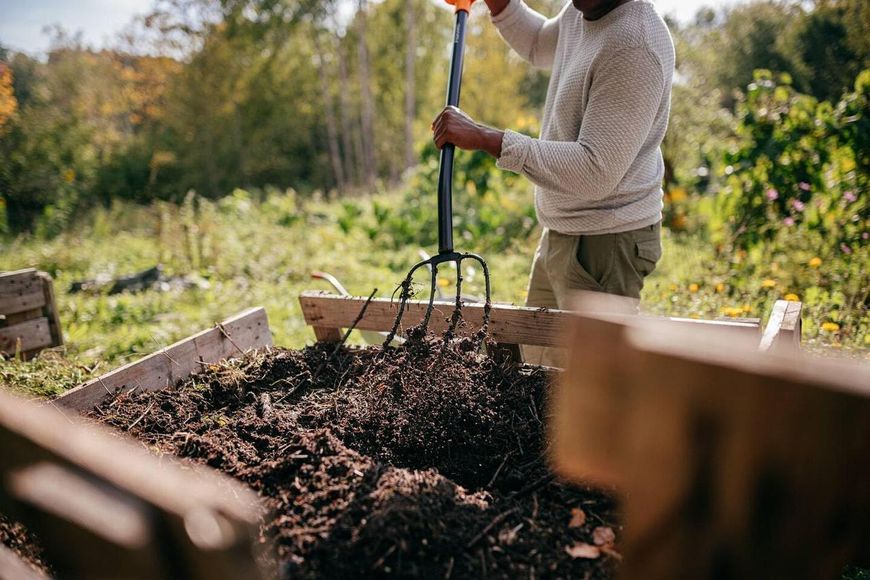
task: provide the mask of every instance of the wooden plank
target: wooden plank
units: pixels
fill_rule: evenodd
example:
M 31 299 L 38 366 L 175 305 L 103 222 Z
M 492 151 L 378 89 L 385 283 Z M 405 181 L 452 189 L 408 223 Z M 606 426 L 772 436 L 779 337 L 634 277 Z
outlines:
M 31 320 L 43 317 L 43 312 L 44 308 L 38 308 L 20 312 L 14 314 L 0 315 L 0 328 L 11 326 Z
M 780 300 L 776 302 L 763 334 L 759 348 L 763 351 L 775 352 L 781 354 L 793 354 L 800 351 L 802 327 L 802 303 Z
M 9 354 L 14 354 L 19 347 L 20 340 L 20 352 L 27 352 L 42 348 L 52 345 L 52 339 L 48 319 L 43 317 L 0 329 L 0 351 Z
M 42 280 L 36 270 L 24 270 L 0 274 L 0 314 L 7 315 L 43 307 L 46 303 Z
M 50 275 L 43 272 L 39 272 L 39 276 L 42 282 L 45 301 L 45 314 L 49 321 L 49 325 L 52 337 L 52 347 L 64 345 L 62 326 L 60 322 L 57 304 L 54 289 L 54 282 Z
M 61 577 L 104 577 L 147 578 L 161 577 L 230 578 L 262 577 L 253 559 L 253 545 L 260 508 L 255 494 L 244 485 L 209 468 L 187 464 L 183 467 L 150 454 L 141 444 L 118 437 L 115 432 L 75 417 L 67 417 L 53 409 L 0 392 L 0 438 L 4 448 L 0 458 L 0 508 L 38 534 L 45 548 L 47 557 Z
M 560 339 L 562 330 L 567 323 L 571 313 L 560 311 L 498 305 L 493 305 L 490 327 L 493 339 L 499 343 L 545 346 L 557 346 L 562 344 Z M 366 298 L 344 297 L 317 292 L 304 292 L 299 299 L 306 322 L 313 327 L 339 329 L 349 327 L 359 314 L 365 302 Z M 357 325 L 356 329 L 385 332 L 391 329 L 400 303 L 386 299 L 373 299 L 364 316 Z M 483 304 L 464 304 L 463 314 L 466 325 L 458 330 L 458 334 L 465 336 L 473 335 L 481 326 L 483 317 Z M 454 302 L 436 302 L 436 308 L 430 321 L 432 332 L 444 332 L 448 327 L 448 320 L 454 309 Z M 402 320 L 402 327 L 406 329 L 421 323 L 427 307 L 427 302 L 410 301 Z
M 248 350 L 272 345 L 272 337 L 265 309 L 257 307 L 247 310 L 208 330 L 203 331 L 143 358 L 92 380 L 60 396 L 54 402 L 61 407 L 81 411 L 92 408 L 105 398 L 121 390 L 141 389 L 158 390 L 178 383 L 206 364 L 213 363 L 242 354 Z
M 30 564 L 19 557 L 11 550 L 0 543 L 0 580 L 47 580 L 48 576 L 33 568 Z
M 844 563 L 867 557 L 870 539 L 870 413 L 870 369 L 859 364 L 837 361 L 771 357 L 757 349 L 757 341 L 702 326 L 671 325 L 664 322 L 584 313 L 575 318 L 568 366 L 553 394 L 551 432 L 553 465 L 561 475 L 579 481 L 618 485 L 626 500 L 622 577 L 652 579 L 710 578 L 727 568 L 730 577 L 803 578 L 838 577 Z M 795 558 L 795 554 L 812 554 L 811 558 Z
M 573 314 L 567 311 L 530 308 L 497 304 L 492 307 L 490 328 L 493 340 L 500 344 L 557 347 L 564 345 L 563 334 Z M 318 340 L 339 341 L 342 333 L 326 334 L 327 329 L 341 329 L 349 327 L 356 318 L 366 302 L 365 298 L 339 296 L 321 292 L 304 292 L 299 299 L 306 323 L 314 327 Z M 385 332 L 391 329 L 398 310 L 398 301 L 380 298 L 372 300 L 363 319 L 356 325 L 358 330 Z M 711 326 L 732 330 L 754 336 L 758 334 L 758 325 L 748 321 L 677 319 L 669 319 L 675 323 Z M 483 305 L 476 303 L 463 305 L 463 314 L 466 325 L 459 329 L 459 334 L 467 336 L 475 333 L 482 325 Z M 446 331 L 454 306 L 454 302 L 435 302 L 436 309 L 430 321 L 430 327 L 435 333 Z M 423 301 L 410 301 L 402 320 L 402 328 L 406 329 L 421 323 L 428 304 Z

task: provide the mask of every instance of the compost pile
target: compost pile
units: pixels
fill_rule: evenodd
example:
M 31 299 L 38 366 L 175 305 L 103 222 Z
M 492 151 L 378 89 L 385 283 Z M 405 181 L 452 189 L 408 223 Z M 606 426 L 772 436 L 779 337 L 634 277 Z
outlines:
M 605 493 L 561 483 L 547 470 L 544 430 L 548 373 L 543 369 L 502 366 L 458 340 L 449 345 L 429 337 L 400 347 L 358 349 L 318 345 L 301 351 L 266 349 L 234 362 L 210 366 L 176 389 L 125 394 L 104 402 L 90 417 L 128 432 L 153 449 L 212 466 L 248 484 L 261 495 L 270 511 L 261 526 L 262 541 L 274 547 L 281 576 L 310 578 L 397 577 L 430 578 L 515 578 L 519 577 L 602 578 L 611 576 L 619 555 L 613 543 L 616 518 L 614 500 Z

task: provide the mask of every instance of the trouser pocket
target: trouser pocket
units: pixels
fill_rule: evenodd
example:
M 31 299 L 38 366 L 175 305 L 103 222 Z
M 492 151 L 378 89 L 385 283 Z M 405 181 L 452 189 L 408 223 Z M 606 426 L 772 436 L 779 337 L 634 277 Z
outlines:
M 561 275 L 564 279 L 564 286 L 570 290 L 591 290 L 638 299 L 644 284 L 644 278 L 653 272 L 662 255 L 660 223 L 646 228 L 621 233 L 586 236 L 563 236 L 571 239 L 562 242 L 571 248 L 570 256 L 560 274 L 551 270 L 550 275 Z

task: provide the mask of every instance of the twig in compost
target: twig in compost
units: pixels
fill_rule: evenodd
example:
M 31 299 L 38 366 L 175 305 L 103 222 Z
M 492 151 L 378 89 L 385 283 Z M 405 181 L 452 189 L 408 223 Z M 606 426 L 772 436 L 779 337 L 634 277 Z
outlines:
M 368 308 L 378 290 L 376 287 L 366 301 L 355 319 L 345 333 L 340 341 L 336 346 L 327 362 L 332 360 L 337 354 L 347 341 L 350 335 L 365 315 Z
M 233 339 L 226 330 L 222 323 L 216 323 L 215 326 L 228 341 L 238 350 L 240 354 L 244 355 L 245 351 L 239 347 L 239 346 Z
M 546 474 L 537 480 L 509 496 L 509 499 L 513 500 L 537 490 L 551 482 L 556 477 L 552 474 Z
M 139 418 L 138 418 L 131 424 L 127 428 L 128 431 L 132 429 L 136 425 L 146 416 L 155 405 L 156 401 L 152 401 L 150 405 L 146 409 Z
M 509 516 L 516 512 L 519 508 L 515 507 L 498 515 L 478 534 L 466 545 L 466 549 L 470 549 L 480 541 L 490 530 L 503 521 Z
M 347 341 L 350 335 L 364 316 L 364 315 L 378 290 L 376 287 L 370 295 L 364 304 L 356 318 L 352 323 L 343 336 L 340 342 L 338 342 L 329 357 L 321 363 L 315 372 L 312 376 L 315 377 L 319 376 L 325 368 L 335 357 Z M 278 401 L 283 400 L 283 397 Z
M 491 488 L 495 482 L 508 460 L 512 453 L 513 452 L 508 452 L 504 457 L 501 463 L 498 467 L 491 479 L 486 486 L 487 489 Z

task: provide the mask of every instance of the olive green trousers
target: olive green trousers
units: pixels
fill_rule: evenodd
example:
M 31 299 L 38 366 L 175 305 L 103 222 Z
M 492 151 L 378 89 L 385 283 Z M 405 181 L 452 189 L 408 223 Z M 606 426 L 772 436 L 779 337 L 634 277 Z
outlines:
M 573 293 L 578 290 L 608 293 L 630 298 L 639 301 L 645 278 L 653 272 L 662 255 L 661 236 L 661 223 L 640 229 L 621 233 L 597 235 L 566 235 L 550 230 L 544 230 L 534 257 L 529 283 L 526 305 L 530 307 L 570 310 Z M 557 367 L 562 367 L 563 352 L 559 349 L 525 346 L 522 352 L 526 363 Z

